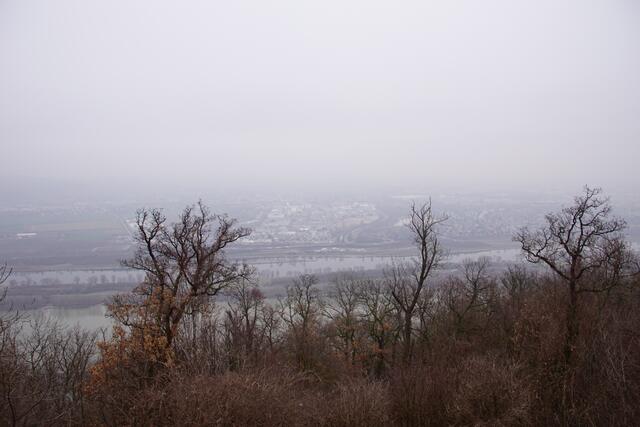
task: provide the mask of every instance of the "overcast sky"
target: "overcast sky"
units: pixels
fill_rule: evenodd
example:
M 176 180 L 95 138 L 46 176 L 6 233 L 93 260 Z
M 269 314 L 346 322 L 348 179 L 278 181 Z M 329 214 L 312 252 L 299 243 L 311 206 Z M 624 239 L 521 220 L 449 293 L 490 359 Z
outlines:
M 612 190 L 632 187 L 640 181 L 638 161 L 640 154 L 640 2 L 633 0 L 378 1 L 366 0 L 280 1 L 0 0 L 0 130 L 2 187 L 26 178 L 94 183 L 131 181 L 147 186 L 175 181 L 181 186 L 208 187 L 280 188 L 307 186 L 311 188 L 397 186 L 416 188 L 579 188 L 585 182 Z

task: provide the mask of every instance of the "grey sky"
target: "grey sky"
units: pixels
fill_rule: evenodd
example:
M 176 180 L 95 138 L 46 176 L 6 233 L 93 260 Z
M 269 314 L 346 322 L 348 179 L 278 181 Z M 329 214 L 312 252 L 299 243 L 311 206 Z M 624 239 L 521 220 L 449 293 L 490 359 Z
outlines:
M 637 183 L 640 151 L 640 3 L 634 0 L 436 1 L 179 1 L 0 0 L 0 137 L 3 180 L 29 177 L 96 182 L 178 182 L 182 185 L 255 187 L 396 185 L 475 188 L 573 187 L 588 183 L 609 189 L 630 188 Z

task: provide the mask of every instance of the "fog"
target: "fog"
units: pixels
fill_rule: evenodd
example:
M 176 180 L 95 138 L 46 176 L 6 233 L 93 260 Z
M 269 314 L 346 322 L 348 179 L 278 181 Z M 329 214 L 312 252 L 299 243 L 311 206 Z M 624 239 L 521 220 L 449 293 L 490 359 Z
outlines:
M 6 194 L 28 188 L 80 188 L 123 193 L 132 188 L 144 190 L 272 189 L 325 190 L 393 188 L 522 189 L 577 189 L 585 183 L 603 186 L 609 191 L 634 189 L 640 148 L 640 4 L 633 0 L 589 1 L 319 1 L 70 1 L 1 0 L 0 4 L 0 128 L 2 193 Z

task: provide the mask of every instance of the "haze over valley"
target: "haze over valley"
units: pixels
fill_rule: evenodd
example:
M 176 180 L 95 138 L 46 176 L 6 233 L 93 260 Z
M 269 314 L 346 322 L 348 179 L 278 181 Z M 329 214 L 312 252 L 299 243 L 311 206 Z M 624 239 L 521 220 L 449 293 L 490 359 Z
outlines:
M 219 426 L 640 426 L 640 3 L 636 0 L 478 0 L 335 1 L 0 0 L 0 426 L 214 425 Z

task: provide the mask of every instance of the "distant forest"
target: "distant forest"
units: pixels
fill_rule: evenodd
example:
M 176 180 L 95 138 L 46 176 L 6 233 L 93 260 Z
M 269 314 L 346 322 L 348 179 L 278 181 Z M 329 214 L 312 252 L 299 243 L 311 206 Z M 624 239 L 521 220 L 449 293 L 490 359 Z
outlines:
M 546 215 L 540 228 L 522 228 L 513 236 L 527 262 L 513 265 L 502 273 L 491 273 L 489 258 L 466 260 L 456 274 L 437 274 L 448 253 L 441 240 L 441 227 L 448 219 L 433 212 L 431 202 L 410 205 L 408 225 L 415 253 L 411 261 L 390 263 L 381 278 L 345 273 L 321 290 L 317 276 L 304 274 L 292 280 L 282 298 L 266 300 L 252 266 L 231 261 L 225 251 L 252 232 L 227 216 L 214 214 L 202 202 L 185 208 L 176 222 L 169 222 L 160 210 L 140 209 L 136 219 L 136 253 L 122 265 L 144 273 L 144 279 L 130 292 L 112 297 L 107 306 L 114 328 L 100 331 L 66 328 L 46 319 L 31 319 L 16 311 L 0 316 L 0 425 L 74 425 L 359 426 L 400 425 L 405 426 L 488 425 L 631 426 L 640 423 L 640 261 L 625 238 L 626 222 L 612 214 L 609 199 L 598 189 L 587 187 L 572 203 Z M 0 284 L 11 276 L 11 265 L 0 269 Z

